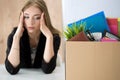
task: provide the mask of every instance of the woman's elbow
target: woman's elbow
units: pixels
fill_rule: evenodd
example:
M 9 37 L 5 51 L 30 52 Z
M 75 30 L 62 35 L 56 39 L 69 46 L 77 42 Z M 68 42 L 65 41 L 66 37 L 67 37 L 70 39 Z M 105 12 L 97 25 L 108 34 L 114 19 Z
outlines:
M 49 74 L 53 72 L 54 68 L 53 70 L 46 69 L 42 69 L 45 74 Z
M 12 75 L 14 75 L 18 73 L 18 71 L 9 70 L 11 71 L 6 70 Z
M 19 71 L 19 67 L 14 68 L 14 67 L 9 64 L 5 64 L 5 67 L 8 73 L 11 73 L 9 74 L 14 75 L 18 73 Z
M 52 67 L 45 67 L 47 68 L 43 67 L 42 66 L 42 70 L 45 74 L 49 74 L 53 72 L 56 66 Z
M 20 71 L 18 70 L 10 69 L 6 67 L 7 72 L 11 74 L 12 75 L 14 75 L 18 73 Z

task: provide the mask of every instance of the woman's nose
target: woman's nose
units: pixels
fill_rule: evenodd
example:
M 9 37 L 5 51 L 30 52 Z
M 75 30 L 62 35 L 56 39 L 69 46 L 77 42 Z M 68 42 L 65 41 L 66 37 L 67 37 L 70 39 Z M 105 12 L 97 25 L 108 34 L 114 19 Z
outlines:
M 35 23 L 34 19 L 32 18 L 29 19 L 29 24 L 32 25 Z

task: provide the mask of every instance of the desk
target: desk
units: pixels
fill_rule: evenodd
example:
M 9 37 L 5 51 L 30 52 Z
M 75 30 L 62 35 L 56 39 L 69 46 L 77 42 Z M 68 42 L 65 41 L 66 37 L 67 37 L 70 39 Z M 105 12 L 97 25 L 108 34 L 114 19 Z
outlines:
M 41 69 L 20 69 L 19 73 L 15 75 L 10 75 L 6 70 L 4 65 L 0 65 L 0 80 L 65 80 L 65 70 L 64 65 L 63 65 L 56 67 L 56 69 L 52 72 L 54 73 L 48 74 L 44 74 Z

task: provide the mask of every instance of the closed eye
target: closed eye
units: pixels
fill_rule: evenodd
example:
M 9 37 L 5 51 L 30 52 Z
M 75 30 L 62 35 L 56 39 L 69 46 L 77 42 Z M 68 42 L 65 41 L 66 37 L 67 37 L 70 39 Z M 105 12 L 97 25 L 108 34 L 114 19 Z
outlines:
M 41 17 L 39 16 L 34 16 L 33 19 L 36 20 L 40 20 Z M 29 19 L 31 17 L 27 16 L 24 16 L 24 19 Z
M 24 19 L 29 19 L 29 16 L 24 16 Z
M 35 17 L 36 20 L 39 20 L 41 18 L 39 17 Z

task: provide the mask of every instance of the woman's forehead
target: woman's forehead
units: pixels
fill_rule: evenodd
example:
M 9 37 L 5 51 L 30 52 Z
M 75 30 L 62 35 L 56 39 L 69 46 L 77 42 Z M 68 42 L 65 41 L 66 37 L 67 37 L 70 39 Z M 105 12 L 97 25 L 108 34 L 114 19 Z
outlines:
M 42 12 L 40 9 L 34 6 L 32 6 L 28 8 L 23 12 L 26 14 L 41 14 Z

